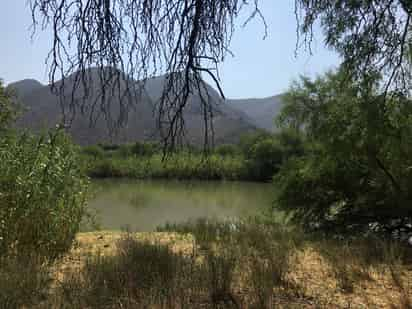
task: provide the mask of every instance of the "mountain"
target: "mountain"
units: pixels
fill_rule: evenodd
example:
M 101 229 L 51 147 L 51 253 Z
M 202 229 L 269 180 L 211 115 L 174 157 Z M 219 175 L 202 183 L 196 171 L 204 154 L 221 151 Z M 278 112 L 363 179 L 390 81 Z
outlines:
M 277 95 L 271 97 L 256 99 L 236 99 L 228 100 L 228 104 L 233 107 L 246 114 L 251 121 L 256 127 L 270 131 L 275 131 L 274 118 L 279 113 L 282 106 L 282 95 Z
M 32 79 L 25 79 L 20 81 L 9 84 L 8 87 L 13 89 L 16 91 L 19 96 L 24 96 L 31 92 L 35 90 L 43 87 L 43 84 L 42 84 L 36 80 Z
M 101 108 L 99 98 L 100 83 L 97 68 L 87 70 L 87 76 L 93 83 L 86 101 L 83 106 L 86 91 L 81 84 L 76 88 L 75 86 L 78 81 L 75 74 L 62 81 L 55 82 L 55 87 L 64 89 L 65 96 L 63 105 L 67 111 L 69 102 L 73 102 L 77 107 L 76 114 L 67 130 L 76 142 L 82 145 L 87 145 L 99 143 L 114 143 L 118 144 L 144 140 L 159 139 L 159 133 L 156 126 L 155 107 L 157 101 L 161 96 L 166 77 L 161 76 L 147 80 L 142 95 L 132 97 L 130 101 L 120 101 L 120 95 L 126 86 L 126 80 L 121 80 L 120 90 L 105 86 L 112 95 L 104 101 L 104 113 Z M 22 80 L 8 86 L 17 92 L 24 110 L 16 124 L 18 128 L 28 129 L 33 132 L 37 132 L 53 127 L 62 122 L 63 115 L 59 97 L 51 91 L 50 85 L 43 85 L 33 80 Z M 215 143 L 227 143 L 236 142 L 241 134 L 256 130 L 256 127 L 245 113 L 231 105 L 221 100 L 218 94 L 212 87 L 208 86 L 208 92 L 214 98 L 216 103 L 213 122 L 215 133 Z M 184 113 L 187 140 L 195 144 L 202 144 L 204 135 L 204 125 L 201 102 L 199 94 L 194 94 L 189 97 L 188 105 Z M 126 124 L 116 129 L 110 127 L 111 122 L 107 122 L 106 115 L 112 115 L 115 120 L 120 115 L 124 115 L 126 107 L 128 111 Z M 77 89 L 72 96 L 73 87 Z M 124 106 L 131 103 L 128 107 Z

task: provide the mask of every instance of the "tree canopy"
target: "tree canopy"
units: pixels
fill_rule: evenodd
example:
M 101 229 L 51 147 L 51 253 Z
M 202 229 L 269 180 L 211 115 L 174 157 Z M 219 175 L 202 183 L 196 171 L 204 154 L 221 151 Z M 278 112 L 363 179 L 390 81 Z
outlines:
M 217 1 L 213 0 L 51 0 L 30 0 L 34 27 L 40 26 L 53 29 L 54 41 L 49 55 L 50 65 L 50 79 L 53 83 L 56 79 L 76 73 L 74 89 L 83 85 L 86 89 L 92 81 L 86 74 L 86 69 L 92 66 L 97 66 L 101 93 L 100 105 L 104 107 L 109 104 L 105 99 L 110 93 L 109 88 L 122 89 L 121 103 L 135 97 L 129 93 L 142 90 L 145 80 L 159 74 L 167 74 L 162 96 L 157 107 L 159 132 L 164 132 L 163 138 L 165 143 L 173 146 L 177 136 L 183 132 L 184 126 L 183 111 L 191 94 L 198 93 L 201 97 L 205 127 L 205 141 L 208 142 L 209 134 L 213 132 L 213 123 L 209 120 L 213 117 L 212 100 L 202 76 L 207 75 L 213 80 L 222 97 L 225 97 L 220 86 L 217 66 L 230 51 L 229 47 L 234 29 L 234 21 L 241 11 L 251 7 L 250 18 L 260 14 L 256 0 L 250 4 L 244 0 Z M 136 84 L 137 79 L 143 83 Z
M 159 73 L 168 75 L 158 107 L 158 125 L 166 145 L 174 145 L 177 136 L 184 131 L 183 111 L 190 95 L 197 91 L 201 97 L 205 126 L 205 141 L 213 137 L 213 101 L 202 78 L 208 74 L 223 98 L 224 94 L 219 81 L 218 66 L 230 52 L 230 42 L 235 29 L 235 22 L 241 11 L 249 10 L 249 20 L 259 16 L 265 25 L 263 14 L 269 14 L 259 10 L 258 0 L 251 2 L 244 0 L 61 0 L 30 0 L 34 28 L 50 28 L 55 38 L 49 54 L 51 83 L 61 77 L 65 78 L 76 72 L 74 87 L 87 86 L 92 82 L 86 75 L 86 68 L 93 66 L 98 66 L 101 92 L 100 103 L 102 110 L 107 110 L 108 87 L 121 89 L 121 102 L 131 98 L 123 110 L 126 114 L 134 98 L 130 93 L 140 89 L 144 83 L 135 84 L 132 80 L 145 80 Z M 346 68 L 354 78 L 363 79 L 369 75 L 378 73 L 383 76 L 381 81 L 385 91 L 394 90 L 410 97 L 412 44 L 411 23 L 412 3 L 406 0 L 363 0 L 357 1 L 295 0 L 295 10 L 297 21 L 298 47 L 302 43 L 310 48 L 313 37 L 314 25 L 319 22 L 324 32 L 326 45 L 339 52 Z M 72 104 L 71 109 L 84 111 L 83 107 Z
M 326 45 L 337 51 L 341 55 L 345 69 L 358 79 L 363 79 L 369 75 L 378 73 L 382 75 L 382 86 L 385 92 L 393 90 L 410 96 L 412 87 L 411 71 L 412 67 L 412 2 L 408 0 L 370 0 L 348 1 L 337 0 L 333 1 L 325 0 L 296 0 L 296 11 L 299 27 L 298 33 L 306 44 L 310 45 L 313 35 L 313 26 L 319 21 L 324 33 Z
M 294 218 L 307 224 L 307 227 L 320 227 L 346 231 L 363 230 L 374 224 L 382 232 L 404 229 L 409 229 L 412 221 L 411 205 L 412 179 L 412 121 L 411 101 L 405 97 L 391 96 L 385 97 L 379 89 L 381 82 L 380 78 L 372 79 L 368 85 L 348 78 L 344 70 L 328 74 L 315 80 L 304 78 L 292 86 L 285 98 L 286 104 L 278 120 L 281 126 L 295 130 L 304 135 L 307 143 L 305 155 L 289 161 L 275 178 L 279 192 L 277 202 L 279 207 L 291 213 Z M 296 127 L 294 123 L 299 123 L 301 127 Z

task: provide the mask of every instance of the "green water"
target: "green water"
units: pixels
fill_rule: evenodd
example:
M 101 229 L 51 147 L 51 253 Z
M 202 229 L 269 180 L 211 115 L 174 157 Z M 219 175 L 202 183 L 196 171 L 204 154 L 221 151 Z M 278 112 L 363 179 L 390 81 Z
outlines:
M 227 218 L 242 217 L 256 214 L 263 210 L 271 205 L 273 188 L 271 184 L 240 182 L 169 181 L 125 180 L 111 179 L 100 181 L 94 181 L 92 186 L 94 194 L 89 203 L 89 207 L 97 211 L 97 216 L 101 229 L 120 229 L 128 227 L 133 231 L 153 231 L 158 226 L 163 225 L 167 222 L 177 223 L 202 217 L 221 218 Z

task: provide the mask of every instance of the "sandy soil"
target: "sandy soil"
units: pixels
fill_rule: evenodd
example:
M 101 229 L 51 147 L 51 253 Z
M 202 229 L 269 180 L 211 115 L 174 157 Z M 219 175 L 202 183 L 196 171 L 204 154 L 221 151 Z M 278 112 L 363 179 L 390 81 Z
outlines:
M 274 298 L 275 307 L 302 308 L 412 308 L 412 265 L 406 265 L 397 271 L 399 280 L 395 280 L 389 271 L 383 272 L 370 269 L 368 280 L 361 280 L 350 293 L 342 291 L 339 287 L 329 265 L 315 249 L 309 247 L 297 253 L 294 265 L 288 277 L 299 293 L 295 300 L 279 298 Z M 101 231 L 97 232 L 83 233 L 78 234 L 72 250 L 57 267 L 57 279 L 61 280 L 65 273 L 81 267 L 84 260 L 90 254 L 110 255 L 115 253 L 116 243 L 122 236 L 122 232 Z M 133 235 L 139 240 L 169 244 L 174 251 L 189 254 L 193 251 L 194 239 L 191 235 L 182 235 L 175 233 L 152 233 L 137 233 Z

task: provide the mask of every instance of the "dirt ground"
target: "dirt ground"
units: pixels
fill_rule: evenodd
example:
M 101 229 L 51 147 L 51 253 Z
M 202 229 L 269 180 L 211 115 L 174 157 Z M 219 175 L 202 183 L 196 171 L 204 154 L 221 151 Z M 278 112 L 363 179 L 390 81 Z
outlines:
M 348 292 L 339 288 L 332 269 L 325 260 L 314 248 L 308 247 L 296 253 L 295 261 L 288 276 L 294 287 L 294 291 L 299 291 L 296 299 L 287 299 L 274 296 L 274 308 L 387 308 L 412 308 L 412 264 L 408 265 L 396 270 L 398 276 L 394 276 L 389 270 L 384 272 L 370 269 L 368 279 L 357 282 L 353 290 Z M 122 237 L 122 232 L 101 231 L 97 232 L 83 233 L 78 234 L 72 250 L 57 267 L 57 279 L 62 279 L 65 273 L 71 271 L 76 268 L 80 268 L 86 257 L 90 255 L 113 255 L 116 250 L 116 241 Z M 193 253 L 194 240 L 193 236 L 174 233 L 166 233 L 150 232 L 133 234 L 138 240 L 156 242 L 170 245 L 173 251 L 188 254 Z

